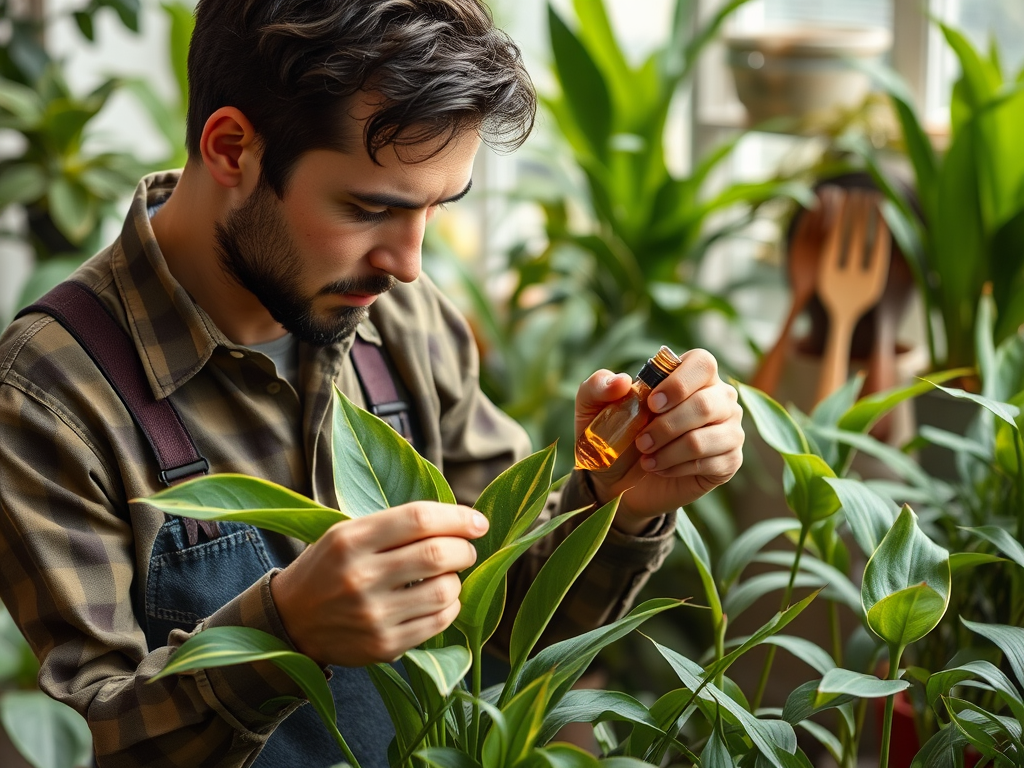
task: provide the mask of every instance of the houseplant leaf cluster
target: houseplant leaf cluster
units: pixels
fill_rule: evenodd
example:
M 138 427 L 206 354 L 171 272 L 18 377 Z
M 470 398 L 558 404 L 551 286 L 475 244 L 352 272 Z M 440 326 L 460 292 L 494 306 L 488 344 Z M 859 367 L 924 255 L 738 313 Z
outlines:
M 998 49 L 994 44 L 987 55 L 979 51 L 957 29 L 940 24 L 941 33 L 959 61 L 961 73 L 951 93 L 949 147 L 942 153 L 935 152 L 905 84 L 889 70 L 876 70 L 878 81 L 890 97 L 900 124 L 905 151 L 913 172 L 913 188 L 919 207 L 917 211 L 901 188 L 872 160 L 871 165 L 889 201 L 884 212 L 904 253 L 910 255 L 925 308 L 932 366 L 935 370 L 975 364 L 976 303 L 984 285 L 991 282 L 998 318 L 997 341 L 1007 338 L 1024 322 L 1024 157 L 1019 150 L 1019 137 L 1024 131 L 1024 71 L 1012 76 L 1003 73 Z

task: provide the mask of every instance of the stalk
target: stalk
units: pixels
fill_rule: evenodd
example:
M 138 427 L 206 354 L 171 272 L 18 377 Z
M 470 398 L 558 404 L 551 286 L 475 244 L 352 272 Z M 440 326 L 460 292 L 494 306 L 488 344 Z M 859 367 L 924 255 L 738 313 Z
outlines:
M 887 697 L 884 715 L 883 728 L 881 740 L 881 751 L 879 768 L 888 768 L 889 762 L 889 754 L 895 695 Z M 890 661 L 887 679 L 892 680 L 897 680 L 899 663 L 902 653 L 902 648 L 895 651 L 890 647 Z
M 1019 433 L 1015 436 L 1014 443 L 1018 467 L 1018 501 L 1017 524 L 1017 540 L 1024 543 L 1024 452 L 1022 452 L 1022 439 Z
M 343 736 L 337 726 L 332 724 L 330 729 L 331 733 L 343 754 L 346 762 L 350 764 L 351 768 L 361 768 L 360 764 L 348 746 Z
M 726 627 L 727 621 L 722 613 L 716 620 L 714 629 L 715 635 L 715 658 L 716 662 L 721 660 L 725 655 L 725 641 Z M 715 683 L 716 687 L 722 689 L 724 682 L 724 670 L 716 674 Z
M 478 754 L 480 723 L 480 708 L 479 704 L 482 688 L 482 647 L 475 645 L 472 649 L 472 715 L 470 724 L 469 743 L 469 753 L 476 758 Z
M 452 705 L 455 700 L 455 697 L 450 697 L 430 718 L 424 725 L 421 730 L 416 736 L 406 751 L 398 761 L 398 765 L 402 766 L 410 763 L 413 753 L 430 732 L 434 730 L 438 721 Z
M 780 607 L 780 611 L 786 610 L 791 603 L 794 587 L 795 579 L 798 572 L 803 549 L 810 531 L 809 525 L 802 525 L 789 579 Z M 756 712 L 760 704 L 766 689 L 777 646 L 771 644 L 768 649 L 755 695 L 751 705 L 751 711 Z

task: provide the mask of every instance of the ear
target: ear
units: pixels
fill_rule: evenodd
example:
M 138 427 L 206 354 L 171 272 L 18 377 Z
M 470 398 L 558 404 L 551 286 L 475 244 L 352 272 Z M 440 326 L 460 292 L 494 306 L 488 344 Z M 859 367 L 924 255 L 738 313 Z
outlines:
M 204 165 L 212 178 L 223 187 L 240 187 L 245 190 L 254 186 L 260 174 L 260 162 L 257 150 L 256 131 L 243 113 L 235 107 L 222 107 L 213 113 L 206 121 L 201 138 L 200 147 Z

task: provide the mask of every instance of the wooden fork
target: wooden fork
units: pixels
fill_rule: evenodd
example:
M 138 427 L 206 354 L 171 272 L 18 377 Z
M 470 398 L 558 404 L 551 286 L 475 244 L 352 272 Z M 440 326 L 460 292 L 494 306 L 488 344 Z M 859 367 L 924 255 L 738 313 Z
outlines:
M 847 378 L 853 330 L 860 317 L 878 302 L 884 290 L 888 273 L 890 253 L 890 237 L 888 228 L 878 208 L 880 196 L 871 191 L 852 190 L 847 195 L 826 244 L 819 266 L 817 291 L 829 317 L 829 327 L 818 390 L 818 402 L 843 385 Z M 875 232 L 870 244 L 867 237 L 873 220 Z

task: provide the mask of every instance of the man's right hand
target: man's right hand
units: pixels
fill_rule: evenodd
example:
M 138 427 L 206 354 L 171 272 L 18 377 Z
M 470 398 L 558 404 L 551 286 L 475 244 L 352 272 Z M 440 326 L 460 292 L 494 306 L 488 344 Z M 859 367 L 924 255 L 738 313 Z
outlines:
M 430 502 L 414 502 L 334 525 L 316 542 L 310 545 L 292 564 L 271 579 L 271 593 L 282 622 L 296 648 L 319 663 L 355 667 L 394 659 L 447 628 L 459 613 L 461 583 L 457 573 L 474 564 L 477 553 L 469 540 L 482 536 L 489 529 L 486 517 L 469 507 Z

